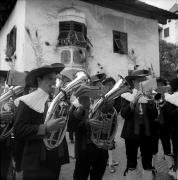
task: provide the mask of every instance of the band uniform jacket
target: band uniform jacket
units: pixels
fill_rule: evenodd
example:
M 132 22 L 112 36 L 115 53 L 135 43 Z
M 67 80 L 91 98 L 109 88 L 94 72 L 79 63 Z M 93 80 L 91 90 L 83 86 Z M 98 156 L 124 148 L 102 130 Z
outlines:
M 133 139 L 138 138 L 138 137 L 140 134 L 140 132 L 136 132 L 135 127 L 138 120 L 137 118 L 137 114 L 135 111 L 135 109 L 131 109 L 129 101 L 122 97 L 121 98 L 121 115 L 125 120 L 123 128 L 121 133 L 121 137 L 125 139 Z M 155 119 L 156 119 L 158 114 L 157 113 L 156 107 L 153 101 L 147 101 L 149 102 L 145 104 L 145 111 L 147 111 L 143 113 L 143 118 L 147 119 L 144 124 L 145 128 L 145 131 L 147 131 L 147 135 L 150 136 L 151 136 L 154 123 Z
M 39 125 L 44 123 L 44 114 L 42 113 L 37 112 L 29 107 L 23 102 L 21 100 L 16 114 L 16 118 L 15 122 L 14 131 L 15 138 L 20 142 L 24 143 L 23 151 L 21 148 L 18 152 L 22 152 L 22 159 L 21 166 L 22 170 L 35 170 L 42 166 L 46 166 L 50 168 L 54 168 L 60 164 L 64 164 L 69 162 L 69 157 L 67 143 L 65 137 L 64 139 L 60 146 L 51 150 L 47 150 L 45 146 L 43 141 L 44 135 L 39 135 L 38 133 L 38 129 Z M 18 151 L 18 147 L 16 150 Z
M 164 114 L 165 120 L 170 123 L 171 129 L 171 134 L 172 138 L 177 138 L 178 140 L 178 92 L 173 93 L 170 97 L 166 98 L 166 102 L 162 109 Z

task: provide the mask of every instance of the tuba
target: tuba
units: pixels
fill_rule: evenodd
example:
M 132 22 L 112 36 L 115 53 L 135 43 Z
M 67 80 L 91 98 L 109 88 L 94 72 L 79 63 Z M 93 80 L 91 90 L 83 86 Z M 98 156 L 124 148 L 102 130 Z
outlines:
M 104 105 L 109 102 L 110 102 L 120 96 L 124 93 L 130 91 L 130 87 L 126 80 L 122 78 L 119 79 L 119 80 L 110 91 L 109 91 L 95 103 L 89 115 L 89 123 L 91 132 L 91 140 L 98 148 L 102 148 L 103 149 L 108 150 L 112 148 L 114 144 L 114 139 L 117 132 L 118 124 L 117 117 L 117 113 L 116 109 L 112 106 L 111 105 L 109 111 L 105 110 L 103 110 Z
M 16 108 L 14 104 L 14 100 L 21 95 L 24 91 L 24 87 L 20 86 L 17 86 L 13 87 L 13 86 L 9 88 L 7 92 L 3 93 L 0 97 L 0 140 L 6 139 L 6 138 L 10 136 L 13 130 L 14 117 L 15 115 Z
M 46 123 L 51 120 L 49 119 L 54 119 L 62 117 L 64 117 L 65 121 L 62 126 L 60 130 L 56 131 L 53 131 L 47 134 L 47 135 L 43 140 L 45 145 L 48 150 L 52 149 L 60 145 L 65 135 L 67 129 L 68 117 L 70 105 L 70 97 L 69 97 L 73 91 L 77 89 L 81 84 L 86 83 L 89 79 L 88 75 L 85 72 L 81 71 L 76 73 L 76 78 L 68 84 L 63 88 L 61 90 L 58 94 L 52 101 L 50 105 L 46 115 L 45 122 L 43 123 Z

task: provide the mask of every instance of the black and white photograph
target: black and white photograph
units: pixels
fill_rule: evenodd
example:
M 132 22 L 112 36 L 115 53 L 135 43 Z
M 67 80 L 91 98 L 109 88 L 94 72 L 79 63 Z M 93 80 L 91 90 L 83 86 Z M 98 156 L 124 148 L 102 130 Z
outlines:
M 178 180 L 178 0 L 0 0 L 0 146 L 1 180 Z

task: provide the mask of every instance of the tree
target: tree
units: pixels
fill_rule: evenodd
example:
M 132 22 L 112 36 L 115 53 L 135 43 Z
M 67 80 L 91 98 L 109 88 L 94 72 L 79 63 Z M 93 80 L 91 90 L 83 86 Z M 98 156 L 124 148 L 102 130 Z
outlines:
M 177 46 L 173 44 L 165 42 L 167 41 L 160 40 L 160 74 L 161 78 L 165 79 L 170 80 L 176 77 L 176 70 L 178 67 L 178 46 Z

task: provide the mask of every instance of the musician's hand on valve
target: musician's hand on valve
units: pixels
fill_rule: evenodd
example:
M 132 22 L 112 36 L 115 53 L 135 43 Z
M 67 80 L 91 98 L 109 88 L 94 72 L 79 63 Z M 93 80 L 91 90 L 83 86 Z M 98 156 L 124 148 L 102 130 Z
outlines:
M 89 125 L 92 126 L 99 128 L 102 127 L 103 123 L 103 122 L 96 119 L 90 119 L 89 121 Z
M 146 97 L 148 97 L 150 99 L 154 98 L 153 97 L 153 91 L 154 90 L 150 89 L 146 91 L 145 92 Z
M 63 127 L 65 123 L 66 119 L 63 117 L 58 118 L 49 120 L 46 124 L 46 128 L 47 132 L 56 131 Z

